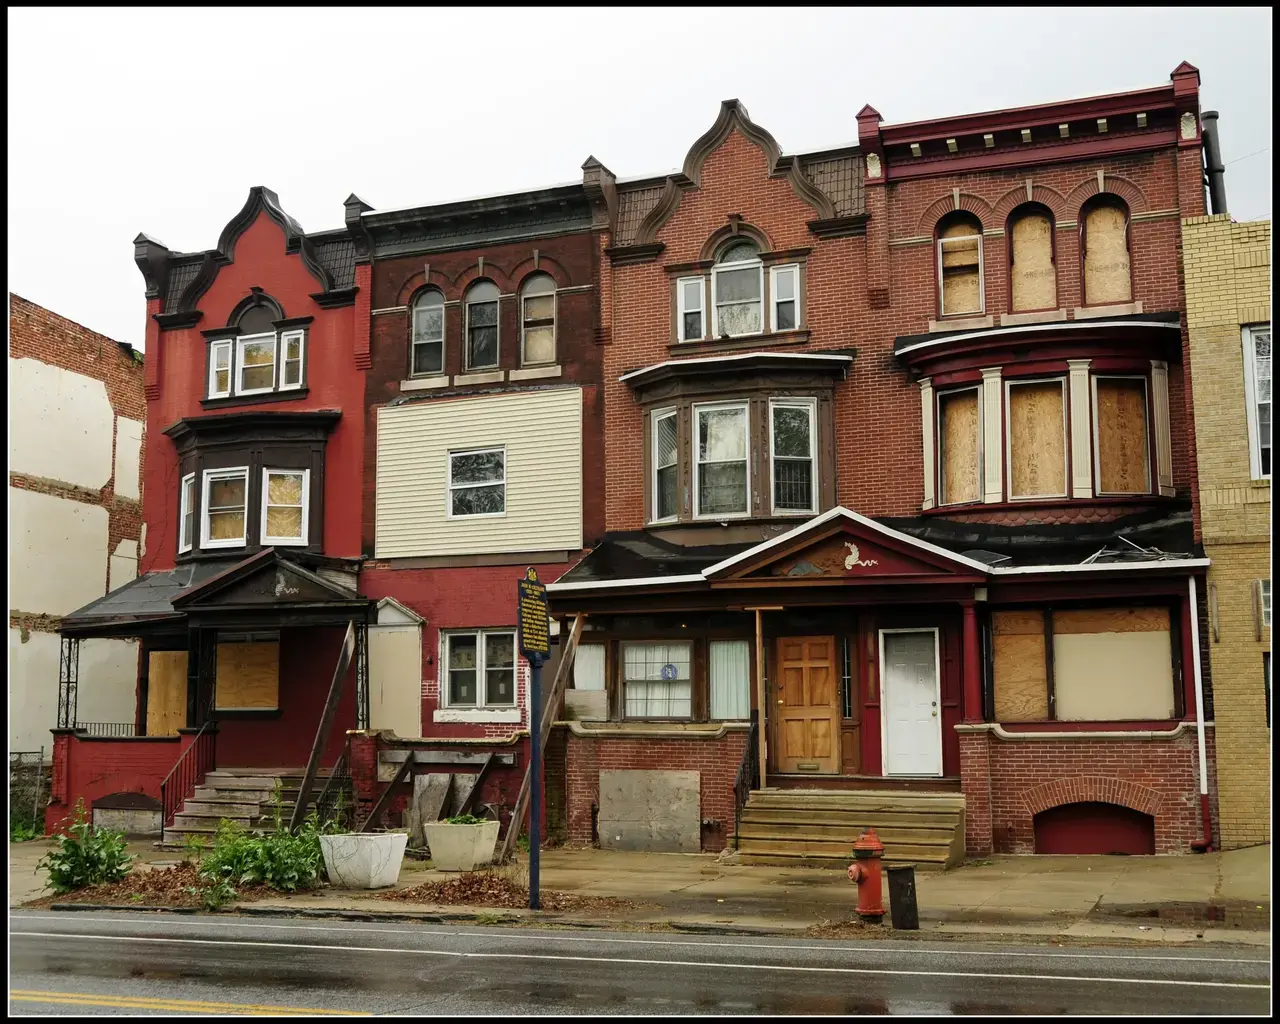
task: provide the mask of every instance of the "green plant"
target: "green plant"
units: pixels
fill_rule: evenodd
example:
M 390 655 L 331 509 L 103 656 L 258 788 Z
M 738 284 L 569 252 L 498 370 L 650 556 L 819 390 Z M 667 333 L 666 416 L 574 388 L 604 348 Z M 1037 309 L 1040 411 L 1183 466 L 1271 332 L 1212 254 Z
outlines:
M 522 833 L 517 836 L 517 847 L 521 852 L 528 853 L 530 844 L 528 833 Z
M 41 837 L 43 830 L 38 828 L 33 824 L 27 822 L 11 821 L 10 842 L 27 842 Z
M 334 822 L 321 823 L 313 811 L 294 834 L 281 824 L 277 807 L 276 826 L 270 833 L 252 833 L 240 826 L 225 820 L 220 823 L 213 845 L 201 863 L 200 874 L 207 879 L 225 882 L 233 886 L 262 884 L 276 890 L 289 892 L 313 887 L 318 883 L 323 864 L 319 835 L 342 831 Z
M 60 846 L 49 853 L 37 863 L 36 870 L 48 869 L 47 887 L 59 895 L 92 885 L 119 881 L 129 873 L 133 858 L 126 853 L 126 842 L 123 833 L 108 829 L 95 829 L 87 819 L 83 800 L 78 800 L 74 813 L 74 821 L 58 839 Z
M 471 814 L 464 814 L 447 818 L 446 823 L 450 824 L 467 825 L 482 824 L 487 820 Z
M 211 911 L 218 910 L 237 896 L 237 891 L 230 883 L 224 880 L 218 880 L 203 886 L 191 886 L 186 888 L 187 892 L 201 897 L 204 908 Z
M 184 856 L 184 862 L 200 867 L 206 848 L 206 842 L 201 834 L 189 833 L 184 836 L 183 842 Z

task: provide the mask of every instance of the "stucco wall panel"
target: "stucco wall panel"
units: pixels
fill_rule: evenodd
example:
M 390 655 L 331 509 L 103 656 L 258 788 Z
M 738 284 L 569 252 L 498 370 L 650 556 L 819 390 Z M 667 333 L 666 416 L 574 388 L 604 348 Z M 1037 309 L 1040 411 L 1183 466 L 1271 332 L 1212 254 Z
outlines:
M 140 476 L 142 443 L 145 423 L 125 417 L 116 417 L 115 461 L 114 472 L 114 489 L 117 495 L 137 500 L 141 498 L 141 480 Z
M 26 612 L 64 615 L 103 595 L 106 587 L 109 515 L 106 509 L 58 497 L 10 487 L 10 607 Z
M 112 475 L 113 411 L 104 382 L 32 359 L 9 357 L 10 430 L 10 470 L 95 490 L 105 487 Z M 133 468 L 136 488 L 137 466 Z

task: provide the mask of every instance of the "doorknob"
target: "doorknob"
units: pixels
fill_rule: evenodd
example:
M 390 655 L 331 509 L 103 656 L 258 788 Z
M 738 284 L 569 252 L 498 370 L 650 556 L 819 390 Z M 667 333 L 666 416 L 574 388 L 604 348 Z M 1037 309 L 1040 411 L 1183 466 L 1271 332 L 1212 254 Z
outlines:
M 781 705 L 785 703 L 785 699 L 777 699 L 777 704 Z

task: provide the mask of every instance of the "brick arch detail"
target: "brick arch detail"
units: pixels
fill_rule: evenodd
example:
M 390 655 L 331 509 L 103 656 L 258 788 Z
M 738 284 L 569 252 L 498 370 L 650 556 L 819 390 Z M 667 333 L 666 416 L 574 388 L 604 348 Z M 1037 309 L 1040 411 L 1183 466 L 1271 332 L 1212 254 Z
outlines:
M 428 280 L 422 271 L 413 274 L 403 282 L 397 294 L 396 305 L 407 306 L 411 307 L 421 293 L 429 287 L 439 290 L 445 297 L 446 301 L 451 298 L 452 280 L 445 275 L 433 269 Z
M 938 222 L 947 214 L 957 210 L 954 195 L 949 192 L 936 200 L 925 209 L 917 224 L 917 234 L 932 235 Z M 976 195 L 962 192 L 959 197 L 959 210 L 968 212 L 977 217 L 984 230 L 996 226 L 992 220 L 992 207 L 987 201 Z
M 1042 204 L 1049 209 L 1053 216 L 1056 224 L 1068 219 L 1066 198 L 1058 191 L 1048 186 L 1033 183 L 1030 202 Z M 1018 207 L 1028 203 L 1025 184 L 1008 191 L 994 204 L 993 215 L 996 221 L 992 226 L 1002 226 L 1007 223 L 1009 217 Z
M 1103 188 L 1099 189 L 1096 175 L 1091 176 L 1073 188 L 1066 198 L 1066 208 L 1070 215 L 1078 219 L 1082 207 L 1086 201 L 1096 195 L 1108 193 L 1116 195 L 1127 204 L 1131 215 L 1148 211 L 1149 205 L 1145 194 L 1139 186 L 1125 178 L 1116 175 L 1106 174 L 1103 181 Z
M 1156 818 L 1163 800 L 1156 790 L 1127 780 L 1094 776 L 1063 777 L 1035 787 L 1023 793 L 1022 799 L 1030 816 L 1062 805 L 1083 802 L 1114 803 Z
M 703 244 L 699 256 L 700 260 L 714 259 L 715 253 L 729 240 L 737 235 L 743 236 L 760 246 L 762 253 L 774 250 L 774 243 L 766 231 L 752 223 L 741 222 L 735 232 L 732 225 L 724 225 L 712 233 Z
M 567 270 L 555 259 L 540 253 L 536 268 L 532 256 L 521 261 L 511 269 L 509 276 L 513 284 L 512 291 L 518 293 L 528 278 L 540 273 L 550 275 L 558 289 L 571 287 L 573 283 Z
M 513 291 L 511 278 L 508 272 L 499 265 L 486 259 L 482 271 L 477 263 L 459 272 L 452 282 L 453 295 L 446 294 L 447 298 L 463 299 L 468 288 L 477 280 L 486 279 L 492 281 L 504 295 Z

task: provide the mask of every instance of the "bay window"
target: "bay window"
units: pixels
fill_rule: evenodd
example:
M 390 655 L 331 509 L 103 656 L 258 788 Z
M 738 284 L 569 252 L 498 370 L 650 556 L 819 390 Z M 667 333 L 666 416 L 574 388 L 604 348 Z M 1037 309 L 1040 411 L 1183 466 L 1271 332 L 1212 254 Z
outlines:
M 621 648 L 622 681 L 625 713 L 626 718 L 690 718 L 692 714 L 692 673 L 691 642 L 650 642 L 646 643 L 622 643 Z
M 1093 376 L 1095 486 L 1097 495 L 1145 494 L 1151 491 L 1146 378 L 1140 377 Z
M 509 630 L 480 630 L 446 634 L 444 639 L 446 675 L 442 688 L 447 707 L 512 707 L 516 704 L 515 651 L 515 633 Z
M 178 549 L 180 553 L 191 550 L 193 544 L 195 520 L 195 473 L 190 473 L 182 477 L 180 488 L 179 533 Z
M 974 502 L 981 500 L 981 415 L 980 388 L 972 387 L 939 393 L 937 398 L 938 474 L 938 504 L 956 504 Z
M 694 466 L 695 516 L 709 518 L 746 515 L 749 509 L 747 404 L 694 406 L 697 441 L 697 455 Z
M 205 471 L 202 498 L 203 517 L 201 547 L 206 548 L 244 546 L 246 539 L 246 522 L 248 475 L 247 466 L 230 469 Z
M 791 401 L 775 400 L 770 402 L 771 477 L 774 513 L 816 513 L 817 465 L 815 446 L 816 406 L 812 400 Z
M 1008 495 L 1011 500 L 1067 496 L 1067 460 L 1064 381 L 1060 379 L 1009 382 L 1006 386 L 1006 430 Z
M 653 491 L 653 520 L 658 521 L 674 518 L 678 511 L 678 469 L 677 414 L 675 410 L 663 410 L 652 413 L 652 447 L 654 472 Z

